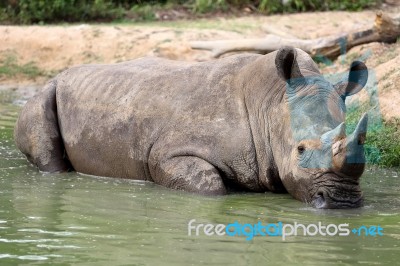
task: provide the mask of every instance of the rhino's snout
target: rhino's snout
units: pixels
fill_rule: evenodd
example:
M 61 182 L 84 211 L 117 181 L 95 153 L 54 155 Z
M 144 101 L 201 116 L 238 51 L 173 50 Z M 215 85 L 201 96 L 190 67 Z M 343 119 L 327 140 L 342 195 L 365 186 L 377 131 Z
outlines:
M 317 187 L 317 191 L 312 197 L 312 205 L 317 208 L 357 208 L 362 206 L 363 202 L 362 193 L 359 186 L 359 179 L 363 172 L 365 165 L 364 144 L 366 136 L 368 117 L 365 113 L 358 123 L 353 133 L 347 136 L 345 134 L 345 124 L 343 123 L 336 128 L 326 134 L 323 138 L 329 137 L 337 140 L 332 146 L 333 163 L 331 173 L 325 174 L 313 185 Z
M 354 208 L 358 208 L 362 206 L 363 204 L 363 200 L 362 193 L 360 192 L 351 197 L 341 198 L 336 198 L 326 190 L 320 190 L 316 195 L 312 201 L 312 205 L 316 208 L 323 209 L 333 209 Z

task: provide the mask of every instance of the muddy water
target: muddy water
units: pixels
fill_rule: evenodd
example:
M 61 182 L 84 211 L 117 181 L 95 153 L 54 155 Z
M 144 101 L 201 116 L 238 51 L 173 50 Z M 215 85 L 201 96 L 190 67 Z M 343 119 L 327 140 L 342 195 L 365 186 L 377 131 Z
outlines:
M 398 169 L 369 169 L 363 177 L 362 185 L 366 200 L 364 208 L 348 210 L 316 210 L 285 195 L 269 194 L 244 194 L 219 197 L 204 197 L 173 191 L 148 183 L 80 175 L 76 173 L 56 174 L 42 174 L 29 165 L 13 144 L 12 130 L 19 107 L 3 102 L 0 106 L 0 265 L 28 264 L 51 265 L 189 265 L 201 264 L 230 265 L 275 265 L 292 263 L 304 265 L 348 265 L 358 263 L 363 264 L 396 265 L 400 260 L 400 179 Z M 289 236 L 283 241 L 281 236 L 257 236 L 248 241 L 245 236 L 206 236 L 203 231 L 197 236 L 188 236 L 188 221 L 196 219 L 194 225 L 201 223 L 224 224 L 235 223 L 279 223 L 288 224 L 301 223 L 306 225 L 315 224 L 348 224 L 348 229 L 377 226 L 383 227 L 382 235 L 366 236 L 364 230 L 360 235 L 351 232 L 345 236 L 300 235 Z

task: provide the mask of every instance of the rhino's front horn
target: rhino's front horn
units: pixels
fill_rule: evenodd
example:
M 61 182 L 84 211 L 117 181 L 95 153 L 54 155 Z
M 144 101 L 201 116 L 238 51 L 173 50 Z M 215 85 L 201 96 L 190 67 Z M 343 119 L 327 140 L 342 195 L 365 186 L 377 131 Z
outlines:
M 333 166 L 334 170 L 348 176 L 358 177 L 362 175 L 365 166 L 365 162 L 364 145 L 366 137 L 368 118 L 367 114 L 365 113 L 360 120 L 357 125 L 353 133 L 348 136 L 344 139 L 338 141 L 334 143 L 332 147 L 333 155 Z

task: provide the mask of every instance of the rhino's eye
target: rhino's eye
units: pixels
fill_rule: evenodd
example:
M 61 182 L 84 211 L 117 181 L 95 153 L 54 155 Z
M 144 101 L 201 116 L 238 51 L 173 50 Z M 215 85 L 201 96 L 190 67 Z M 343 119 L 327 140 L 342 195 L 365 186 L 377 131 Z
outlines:
M 299 154 L 303 154 L 305 150 L 305 147 L 303 145 L 299 145 L 297 148 Z

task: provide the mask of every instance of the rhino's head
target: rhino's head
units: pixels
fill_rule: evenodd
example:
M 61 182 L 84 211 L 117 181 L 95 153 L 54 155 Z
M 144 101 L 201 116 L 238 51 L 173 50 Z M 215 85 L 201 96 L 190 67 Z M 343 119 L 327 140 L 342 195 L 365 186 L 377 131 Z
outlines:
M 367 127 L 367 114 L 363 115 L 355 129 L 351 134 L 346 135 L 345 128 L 345 98 L 360 91 L 366 84 L 368 77 L 367 67 L 361 62 L 353 62 L 350 69 L 348 81 L 337 84 L 331 84 L 320 74 L 316 65 L 308 55 L 301 51 L 286 46 L 278 51 L 275 62 L 279 75 L 286 83 L 286 93 L 284 102 L 289 128 L 283 136 L 288 140 L 281 152 L 283 159 L 280 167 L 285 168 L 280 173 L 282 182 L 286 189 L 293 197 L 309 203 L 318 208 L 354 208 L 362 205 L 362 194 L 359 184 L 359 179 L 364 170 L 365 161 L 363 144 L 365 140 Z

